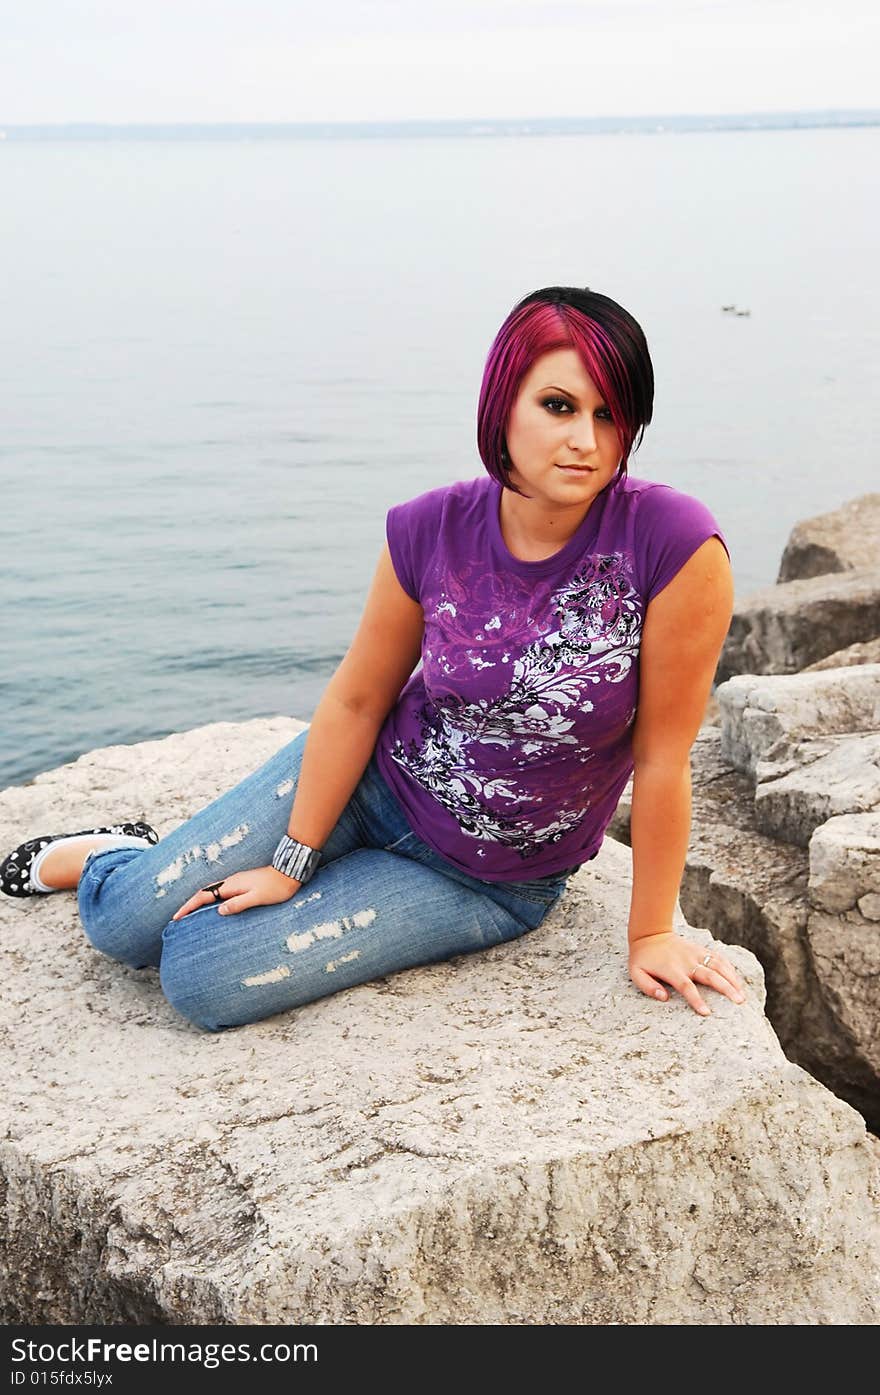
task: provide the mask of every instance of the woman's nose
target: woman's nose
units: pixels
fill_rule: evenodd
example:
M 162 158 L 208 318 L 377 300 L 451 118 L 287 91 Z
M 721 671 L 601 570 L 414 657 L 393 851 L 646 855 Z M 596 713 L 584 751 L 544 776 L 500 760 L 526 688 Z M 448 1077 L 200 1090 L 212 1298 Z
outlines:
M 575 426 L 573 426 L 569 441 L 569 449 L 589 453 L 596 449 L 595 428 L 591 418 L 585 418 Z

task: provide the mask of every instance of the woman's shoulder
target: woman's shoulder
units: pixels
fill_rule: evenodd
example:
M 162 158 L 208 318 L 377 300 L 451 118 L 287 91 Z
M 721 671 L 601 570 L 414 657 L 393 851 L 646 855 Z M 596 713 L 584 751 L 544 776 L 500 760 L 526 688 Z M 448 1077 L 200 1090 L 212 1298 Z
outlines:
M 436 524 L 451 510 L 459 513 L 479 505 L 484 498 L 491 483 L 490 477 L 486 476 L 457 480 L 427 490 L 393 505 L 392 510 L 399 515 L 405 515 L 410 522 L 425 520 Z
M 660 511 L 673 508 L 678 502 L 692 500 L 697 503 L 702 503 L 696 497 L 664 481 L 656 481 L 634 476 L 628 474 L 618 483 L 617 490 L 619 496 L 638 504 L 639 508 L 653 509 Z
M 486 487 L 480 478 L 456 481 L 433 488 L 390 507 L 386 516 L 386 537 L 394 566 L 403 587 L 413 598 L 420 599 L 422 581 L 433 558 L 438 554 L 447 554 L 458 549 L 467 549 L 474 528 L 479 522 Z M 486 484 L 492 483 L 486 475 Z
M 641 589 L 650 598 L 661 590 L 699 546 L 710 537 L 716 536 L 730 557 L 730 549 L 727 539 L 713 512 L 702 499 L 667 483 L 632 477 L 620 482 L 622 500 L 626 500 L 633 516 L 631 535 Z
M 664 481 L 655 481 L 627 475 L 618 485 L 618 496 L 634 513 L 637 523 L 637 534 L 645 538 L 648 533 L 688 531 L 711 523 L 713 528 L 718 528 L 717 519 L 704 500 Z

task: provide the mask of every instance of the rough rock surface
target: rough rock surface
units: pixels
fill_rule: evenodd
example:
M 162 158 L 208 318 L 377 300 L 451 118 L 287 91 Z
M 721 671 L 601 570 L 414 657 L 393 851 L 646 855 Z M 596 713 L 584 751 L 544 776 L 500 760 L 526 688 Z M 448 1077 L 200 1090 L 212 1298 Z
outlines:
M 722 747 L 722 729 L 704 725 L 691 753 L 693 799 L 691 838 L 680 893 L 680 906 L 691 923 L 707 926 L 720 939 L 745 946 L 762 962 L 767 984 L 767 1014 L 788 1056 L 863 1113 L 871 1128 L 880 1132 L 880 1034 L 878 1030 L 880 939 L 875 918 L 880 907 L 877 814 L 835 816 L 815 830 L 807 848 L 768 835 L 760 826 L 754 780 L 732 767 Z M 631 785 L 624 793 L 609 832 L 628 843 Z
M 868 665 L 785 676 L 738 675 L 716 688 L 714 695 L 719 707 L 722 735 L 722 754 L 731 766 L 744 773 L 755 775 L 760 760 L 784 760 L 796 744 L 824 736 L 870 734 L 880 731 L 880 665 Z
M 835 652 L 812 664 L 806 665 L 802 672 L 820 671 L 825 669 L 866 664 L 880 664 L 880 637 L 871 640 L 854 644 Z M 877 623 L 880 624 L 880 616 Z
M 868 920 L 880 921 L 880 813 L 851 814 L 829 819 L 811 840 L 809 850 L 809 895 L 813 905 L 828 912 L 841 913 L 857 907 Z
M 792 674 L 846 646 L 876 639 L 880 625 L 880 566 L 869 569 L 817 576 L 762 588 L 737 602 L 716 672 L 716 681 L 720 683 L 737 674 Z
M 764 1014 L 761 968 L 745 949 L 727 948 L 749 993 L 744 1007 L 710 994 L 714 1015 L 700 1020 L 680 998 L 658 1005 L 638 993 L 627 980 L 625 946 L 630 854 L 610 838 L 542 928 L 509 945 L 379 980 L 258 1024 L 217 1034 L 201 1033 L 175 1014 L 160 993 L 155 970 L 131 971 L 96 954 L 80 933 L 73 895 L 0 905 L 4 962 L 2 1175 L 6 1247 L 0 1282 L 0 1314 L 7 1321 L 177 1323 L 877 1323 L 877 1160 L 860 1115 L 785 1058 Z M 164 833 L 268 757 L 302 725 L 283 718 L 218 725 L 129 748 L 111 747 L 0 795 L 0 836 L 5 847 L 43 829 L 85 826 L 93 818 L 147 816 Z
M 848 501 L 838 509 L 797 523 L 791 532 L 782 556 L 777 581 L 782 582 L 830 573 L 877 567 L 880 556 L 880 493 L 871 493 Z
M 830 737 L 797 742 L 777 759 L 758 761 L 756 768 L 755 807 L 758 827 L 763 831 L 786 841 L 808 846 L 813 833 L 830 818 L 849 813 L 866 813 L 880 808 L 880 734 Z

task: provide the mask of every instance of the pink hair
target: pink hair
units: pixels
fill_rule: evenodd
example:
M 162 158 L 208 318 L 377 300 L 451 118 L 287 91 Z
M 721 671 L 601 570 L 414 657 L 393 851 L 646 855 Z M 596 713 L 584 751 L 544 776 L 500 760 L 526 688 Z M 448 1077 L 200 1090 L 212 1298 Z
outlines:
M 653 369 L 644 333 L 629 312 L 609 298 L 585 288 L 551 287 L 531 293 L 517 304 L 500 327 L 488 354 L 482 381 L 477 414 L 477 439 L 479 454 L 488 473 L 506 488 L 517 489 L 508 477 L 505 435 L 507 423 L 522 381 L 539 356 L 559 348 L 574 348 L 604 399 L 618 433 L 622 457 L 618 478 L 626 473 L 630 451 L 637 449 L 652 415 L 654 382 Z

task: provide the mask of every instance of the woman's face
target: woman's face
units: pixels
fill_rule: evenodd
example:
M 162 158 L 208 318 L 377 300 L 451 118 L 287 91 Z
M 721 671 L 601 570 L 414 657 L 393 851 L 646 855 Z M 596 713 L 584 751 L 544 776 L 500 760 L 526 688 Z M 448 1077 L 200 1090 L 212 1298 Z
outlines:
M 614 478 L 622 456 L 621 445 L 609 411 L 596 386 L 574 349 L 564 348 L 540 356 L 524 378 L 509 417 L 506 434 L 507 449 L 512 466 L 508 477 L 529 496 L 550 506 L 587 505 Z

